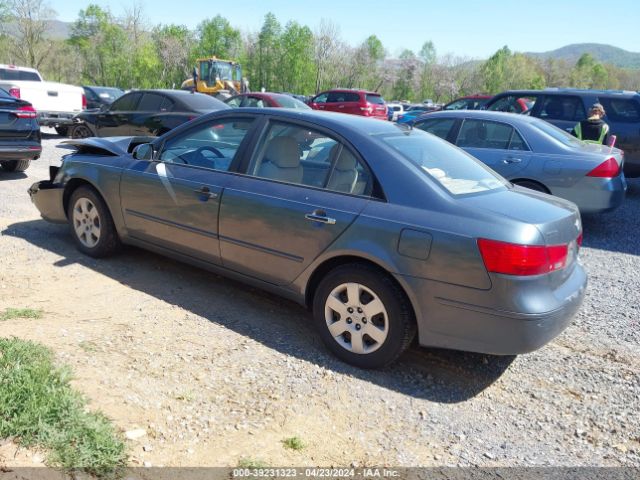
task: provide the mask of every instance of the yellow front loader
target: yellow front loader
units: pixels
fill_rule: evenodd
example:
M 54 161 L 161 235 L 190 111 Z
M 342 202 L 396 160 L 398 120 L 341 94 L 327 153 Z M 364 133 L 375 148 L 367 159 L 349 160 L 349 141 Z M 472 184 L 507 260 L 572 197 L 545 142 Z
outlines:
M 182 82 L 181 89 L 186 90 L 194 91 L 207 94 L 223 99 L 239 93 L 249 92 L 248 81 L 242 77 L 242 70 L 240 64 L 234 61 L 218 59 L 214 56 L 208 58 L 202 58 L 197 60 L 197 64 L 193 71 L 193 77 Z

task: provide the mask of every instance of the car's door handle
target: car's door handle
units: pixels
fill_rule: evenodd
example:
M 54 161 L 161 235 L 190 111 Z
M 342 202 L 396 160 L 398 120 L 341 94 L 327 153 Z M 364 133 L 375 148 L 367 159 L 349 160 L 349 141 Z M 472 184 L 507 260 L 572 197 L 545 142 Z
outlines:
M 327 224 L 332 225 L 336 224 L 336 219 L 327 217 L 326 212 L 323 210 L 318 209 L 310 213 L 305 214 L 305 219 L 315 222 Z
M 508 157 L 503 160 L 503 163 L 507 164 L 520 163 L 522 162 L 522 159 L 514 157 Z
M 204 186 L 199 189 L 194 189 L 194 193 L 195 192 L 202 196 L 205 196 L 210 199 L 214 199 L 218 197 L 218 194 L 210 191 L 209 187 Z

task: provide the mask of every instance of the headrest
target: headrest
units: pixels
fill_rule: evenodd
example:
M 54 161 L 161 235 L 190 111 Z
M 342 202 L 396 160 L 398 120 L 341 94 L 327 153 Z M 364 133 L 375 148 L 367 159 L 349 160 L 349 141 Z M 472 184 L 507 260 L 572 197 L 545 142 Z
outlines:
M 357 162 L 356 158 L 345 148 L 342 148 L 340 155 L 336 162 L 335 166 L 336 170 L 345 171 L 349 171 L 355 169 Z M 337 144 L 332 147 L 330 154 L 330 158 L 332 161 L 342 145 Z
M 297 168 L 300 164 L 298 144 L 292 137 L 275 137 L 270 141 L 265 154 L 265 158 L 280 168 Z

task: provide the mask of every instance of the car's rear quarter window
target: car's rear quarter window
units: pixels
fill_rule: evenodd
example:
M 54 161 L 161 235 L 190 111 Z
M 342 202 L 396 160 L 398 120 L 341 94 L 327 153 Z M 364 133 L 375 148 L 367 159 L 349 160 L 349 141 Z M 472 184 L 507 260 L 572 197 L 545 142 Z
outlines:
M 636 122 L 640 122 L 640 103 L 636 100 L 632 99 L 612 98 L 599 98 L 606 111 L 607 117 L 614 121 L 631 123 Z

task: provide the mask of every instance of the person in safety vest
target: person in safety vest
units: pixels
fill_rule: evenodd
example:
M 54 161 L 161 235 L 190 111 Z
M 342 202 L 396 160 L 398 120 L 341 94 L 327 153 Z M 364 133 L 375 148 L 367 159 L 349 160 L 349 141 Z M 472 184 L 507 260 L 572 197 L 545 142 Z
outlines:
M 578 123 L 571 132 L 575 137 L 588 143 L 599 144 L 608 144 L 609 126 L 602 119 L 605 115 L 604 107 L 599 103 L 595 103 L 589 110 L 588 118 Z

